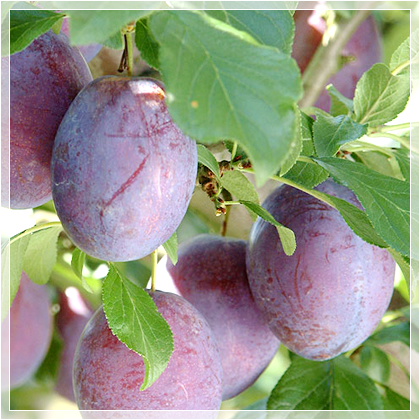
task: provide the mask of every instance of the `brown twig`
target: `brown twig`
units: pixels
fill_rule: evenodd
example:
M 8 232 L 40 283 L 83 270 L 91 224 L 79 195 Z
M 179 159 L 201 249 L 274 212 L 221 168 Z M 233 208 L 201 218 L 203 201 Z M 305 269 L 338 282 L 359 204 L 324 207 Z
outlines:
M 338 61 L 342 50 L 350 38 L 360 25 L 369 15 L 371 11 L 379 2 L 377 1 L 370 1 L 362 4 L 363 9 L 359 10 L 348 20 L 337 23 L 336 34 L 326 46 L 320 45 L 305 72 L 303 76 L 304 96 L 299 104 L 301 108 L 309 107 L 314 104 L 331 76 L 336 72 L 338 65 Z

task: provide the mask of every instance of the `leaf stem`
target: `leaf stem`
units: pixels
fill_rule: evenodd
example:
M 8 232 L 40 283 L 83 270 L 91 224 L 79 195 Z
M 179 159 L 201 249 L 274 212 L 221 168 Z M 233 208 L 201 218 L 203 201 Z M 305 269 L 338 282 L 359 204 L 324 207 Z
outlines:
M 299 156 L 297 159 L 297 161 L 308 163 L 316 165 L 316 164 L 313 160 L 306 156 Z
M 237 152 L 238 144 L 238 143 L 239 142 L 235 141 L 232 148 L 231 157 L 231 165 L 232 165 Z
M 132 34 L 133 33 L 129 32 L 123 35 L 126 39 L 127 55 L 127 74 L 130 78 L 132 76 L 133 64 L 133 41 Z
M 369 9 L 374 8 L 377 3 L 376 1 L 370 1 L 363 4 L 364 9 L 356 11 L 354 15 L 348 20 L 338 22 L 335 35 L 326 46 L 320 45 L 314 55 L 310 63 L 304 73 L 302 79 L 304 87 L 304 96 L 299 105 L 304 108 L 314 104 L 324 88 L 328 80 L 337 70 L 338 60 L 342 50 L 350 38 L 362 22 L 367 18 L 371 11 Z
M 386 132 L 400 130 L 405 129 L 409 129 L 415 127 L 416 127 L 420 124 L 417 122 L 407 122 L 409 123 L 405 123 L 387 126 L 386 125 L 379 128 L 378 129 L 377 131 L 380 132 Z
M 151 255 L 152 260 L 152 264 L 151 283 L 151 292 L 154 292 L 156 289 L 156 276 L 158 257 L 158 251 L 157 249 L 153 251 Z
M 396 135 L 391 133 L 385 132 L 380 132 L 378 133 L 372 133 L 367 136 L 370 137 L 375 138 L 382 137 L 386 137 L 394 140 L 400 143 L 401 145 L 410 150 L 410 141 L 407 141 L 404 137 Z
M 50 223 L 46 223 L 39 225 L 37 225 L 22 232 L 18 234 L 11 238 L 9 243 L 10 245 L 21 238 L 25 236 L 41 230 L 53 227 L 62 227 L 61 222 L 48 222 Z
M 238 201 L 224 201 L 223 204 L 227 206 L 236 205 L 242 204 Z

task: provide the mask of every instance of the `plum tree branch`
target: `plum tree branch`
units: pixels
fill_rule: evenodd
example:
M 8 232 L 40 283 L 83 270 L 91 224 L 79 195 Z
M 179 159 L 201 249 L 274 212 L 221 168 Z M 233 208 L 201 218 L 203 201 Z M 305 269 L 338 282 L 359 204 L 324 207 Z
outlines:
M 305 72 L 303 76 L 304 96 L 299 103 L 300 107 L 309 107 L 314 104 L 325 86 L 329 78 L 336 72 L 340 55 L 342 50 L 350 38 L 360 25 L 369 15 L 373 7 L 379 2 L 375 1 L 370 1 L 363 4 L 364 9 L 359 10 L 348 20 L 337 22 L 336 34 L 326 46 L 320 45 Z

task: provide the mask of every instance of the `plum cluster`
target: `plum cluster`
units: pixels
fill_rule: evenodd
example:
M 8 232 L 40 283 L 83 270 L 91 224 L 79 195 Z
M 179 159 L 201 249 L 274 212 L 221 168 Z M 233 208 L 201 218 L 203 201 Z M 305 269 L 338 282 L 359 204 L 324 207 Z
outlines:
M 394 263 L 387 251 L 363 242 L 348 226 L 337 211 L 309 195 L 289 186 L 280 186 L 262 204 L 279 222 L 293 230 L 296 236 L 297 248 L 293 256 L 285 256 L 275 227 L 259 219 L 252 227 L 249 241 L 206 235 L 196 237 L 180 246 L 176 266 L 165 258 L 158 266 L 158 285 L 163 290 L 148 292 L 173 332 L 174 351 L 164 372 L 149 389 L 139 392 L 146 371 L 142 357 L 124 345 L 111 332 L 102 308 L 92 309 L 76 289 L 68 289 L 60 295 L 56 326 L 64 344 L 56 387 L 58 393 L 77 402 L 79 408 L 95 418 L 94 410 L 218 410 L 222 401 L 234 397 L 253 384 L 271 361 L 281 342 L 297 355 L 313 360 L 327 360 L 359 345 L 373 332 L 388 306 L 393 291 Z M 2 194 L 2 204 L 15 208 L 35 207 L 53 198 L 56 210 L 65 231 L 74 244 L 93 257 L 109 261 L 128 261 L 143 258 L 169 239 L 183 219 L 192 195 L 197 174 L 197 146 L 172 121 L 165 104 L 165 89 L 161 83 L 152 79 L 106 76 L 93 80 L 86 62 L 78 50 L 70 45 L 65 35 L 50 32 L 37 38 L 29 47 L 10 57 L 10 197 Z M 10 387 L 17 387 L 32 376 L 46 355 L 54 323 L 47 287 L 34 285 L 24 273 L 10 313 L 11 330 L 10 343 L 11 354 Z M 307 12 L 297 12 L 295 16 L 297 31 L 293 54 L 303 72 L 321 39 L 322 27 L 312 26 L 313 33 L 298 28 L 315 21 Z M 340 89 L 339 81 L 343 77 L 356 80 L 380 55 L 379 40 L 369 51 L 360 51 L 356 38 L 350 40 L 345 53 L 357 58 L 342 68 L 336 87 L 349 97 L 355 88 Z M 328 179 L 316 189 L 362 207 L 350 190 Z M 377 33 L 372 19 L 361 25 L 362 33 Z M 318 106 L 326 107 L 325 98 L 320 98 Z

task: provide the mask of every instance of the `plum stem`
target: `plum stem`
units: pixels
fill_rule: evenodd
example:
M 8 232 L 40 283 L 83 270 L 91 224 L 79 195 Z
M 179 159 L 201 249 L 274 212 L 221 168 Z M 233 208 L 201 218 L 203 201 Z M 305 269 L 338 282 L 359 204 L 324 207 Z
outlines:
M 220 235 L 224 237 L 225 236 L 226 236 L 228 222 L 231 208 L 231 206 L 227 206 L 229 207 L 226 207 L 226 213 L 224 214 L 224 218 L 221 227 Z
M 156 278 L 156 274 L 158 259 L 158 253 L 157 248 L 156 250 L 152 252 L 151 256 L 152 260 L 152 265 L 151 284 L 151 292 L 153 292 L 156 290 L 156 286 L 155 282 Z
M 26 230 L 14 236 L 10 239 L 9 245 L 10 245 L 19 239 L 20 239 L 25 236 L 41 230 L 53 227 L 62 227 L 61 222 L 50 222 L 48 223 L 40 224 Z
M 305 93 L 300 103 L 300 107 L 308 107 L 313 105 L 316 101 L 330 77 L 334 74 L 337 69 L 338 60 L 342 50 L 359 26 L 368 16 L 377 3 L 377 1 L 371 1 L 363 4 L 364 9 L 358 10 L 350 19 L 337 22 L 337 27 L 336 34 L 326 46 L 320 45 L 316 51 L 302 78 Z
M 130 78 L 132 76 L 133 62 L 133 44 L 132 33 L 130 32 L 124 35 L 126 40 L 127 56 L 127 74 Z

